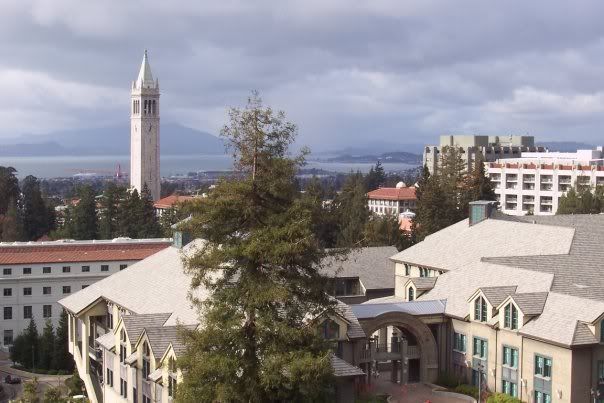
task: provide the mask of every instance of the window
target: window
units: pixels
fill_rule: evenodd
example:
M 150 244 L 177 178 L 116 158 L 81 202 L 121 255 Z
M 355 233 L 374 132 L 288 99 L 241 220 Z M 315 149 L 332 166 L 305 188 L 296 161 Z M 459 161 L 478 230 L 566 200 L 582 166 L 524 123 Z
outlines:
M 414 290 L 412 286 L 411 285 L 408 289 L 408 301 L 413 301 L 414 299 Z
M 113 372 L 111 369 L 107 368 L 107 372 L 106 381 L 105 381 L 108 386 L 113 387 Z
M 43 267 L 43 274 L 50 274 L 51 272 L 51 267 Z
M 32 319 L 32 306 L 24 306 L 23 309 L 23 318 L 26 319 Z
M 133 403 L 137 403 L 138 396 L 137 393 L 137 389 L 138 388 L 134 387 L 132 389 L 132 399 Z
M 330 319 L 325 319 L 321 324 L 319 330 L 320 336 L 327 340 L 339 339 L 340 327 L 336 322 Z
M 474 320 L 482 322 L 486 322 L 487 320 L 487 307 L 486 300 L 481 296 L 474 300 Z
M 4 307 L 4 320 L 8 320 L 12 319 L 12 307 Z
M 150 397 L 147 396 L 143 394 L 142 401 L 142 403 L 151 403 L 151 401 Z
M 122 270 L 128 267 L 128 265 L 126 264 L 120 264 L 119 269 Z
M 107 326 L 109 329 L 113 329 L 113 315 L 111 313 L 108 313 L 107 316 Z M 111 307 L 109 307 L 110 312 L 111 312 Z
M 49 295 L 53 292 L 52 291 L 51 287 L 43 287 L 43 295 Z
M 65 273 L 70 273 L 71 269 L 71 267 L 69 266 L 63 266 L 62 268 L 62 272 Z
M 535 374 L 542 377 L 551 378 L 552 370 L 552 359 L 548 358 L 537 355 L 535 357 Z
M 502 392 L 513 397 L 518 397 L 517 384 L 507 380 L 502 380 Z
M 127 351 L 126 346 L 127 340 L 125 330 L 122 329 L 120 333 L 120 363 L 124 363 L 127 357 Z
M 4 297 L 8 297 L 12 296 L 12 288 L 4 288 L 3 291 L 3 295 Z
M 3 343 L 5 346 L 8 345 L 12 345 L 13 343 L 13 331 L 12 329 L 8 329 L 3 331 Z
M 518 364 L 518 350 L 507 346 L 503 346 L 503 365 L 513 368 L 517 368 Z
M 420 266 L 419 270 L 420 274 L 420 277 L 430 277 L 430 270 L 426 268 L 421 268 Z
M 410 276 L 410 265 L 408 264 L 404 264 L 405 270 L 405 276 Z
M 43 305 L 43 316 L 44 318 L 48 318 L 52 317 L 52 306 L 50 305 Z
M 487 342 L 486 340 L 475 337 L 474 336 L 473 343 L 473 355 L 482 359 L 486 359 L 488 354 L 488 347 Z
M 169 366 L 168 389 L 168 396 L 172 398 L 174 398 L 176 394 L 177 383 L 176 374 L 176 369 L 177 371 L 175 360 L 172 356 L 169 360 Z
M 62 289 L 63 294 L 67 294 L 71 293 L 71 286 L 63 286 Z
M 82 266 L 81 270 L 83 271 L 81 272 L 90 272 L 90 266 Z
M 549 394 L 539 391 L 535 391 L 534 394 L 534 402 L 537 403 L 551 403 L 551 397 Z
M 514 304 L 510 303 L 505 306 L 504 311 L 504 327 L 509 329 L 516 330 L 518 329 L 518 310 Z
M 30 287 L 27 287 L 23 288 L 23 295 L 26 296 L 31 296 L 32 294 L 32 288 Z
M 125 379 L 120 378 L 120 396 L 127 398 L 127 383 Z
M 466 335 L 455 332 L 454 335 L 454 350 L 465 353 L 466 351 Z
M 8 276 L 12 275 L 12 269 L 10 268 L 4 268 L 3 270 L 3 274 L 4 276 Z
M 604 360 L 599 360 L 597 363 L 597 367 L 598 383 L 603 383 L 604 381 Z
M 142 372 L 142 376 L 144 380 L 148 380 L 147 379 L 150 373 L 150 348 L 147 342 L 145 342 L 143 348 L 143 355 Z
M 23 270 L 23 275 L 31 275 L 31 268 L 27 267 L 24 267 Z
M 109 271 L 109 265 L 101 265 L 101 271 L 104 272 Z

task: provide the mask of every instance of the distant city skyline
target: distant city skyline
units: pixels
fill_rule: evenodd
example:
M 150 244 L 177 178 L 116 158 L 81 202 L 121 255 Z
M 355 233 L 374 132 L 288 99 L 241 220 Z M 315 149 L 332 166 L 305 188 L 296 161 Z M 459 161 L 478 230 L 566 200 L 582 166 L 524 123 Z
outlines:
M 371 2 L 334 1 L 250 2 L 235 0 L 222 2 L 164 1 L 127 2 L 115 0 L 93 3 L 70 0 L 41 1 L 4 0 L 0 15 L 0 49 L 5 56 L 0 62 L 0 140 L 73 129 L 112 126 L 129 121 L 128 88 L 136 73 L 132 62 L 147 48 L 152 56 L 154 73 L 161 78 L 163 122 L 174 122 L 217 135 L 227 118 L 227 107 L 244 105 L 251 89 L 258 89 L 267 104 L 284 111 L 300 128 L 299 142 L 320 151 L 380 141 L 398 144 L 433 144 L 441 133 L 534 135 L 537 141 L 568 140 L 604 144 L 604 28 L 600 18 L 604 11 L 604 2 L 579 0 L 570 6 L 546 1 L 487 3 L 478 0 L 465 2 L 384 0 Z

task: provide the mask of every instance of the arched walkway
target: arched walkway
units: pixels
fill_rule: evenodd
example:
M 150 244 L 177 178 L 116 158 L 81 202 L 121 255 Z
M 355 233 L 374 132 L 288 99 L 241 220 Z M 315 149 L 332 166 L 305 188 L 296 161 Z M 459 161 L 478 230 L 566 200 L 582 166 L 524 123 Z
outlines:
M 372 318 L 360 319 L 358 320 L 365 332 L 368 336 L 388 326 L 392 326 L 400 328 L 412 334 L 417 341 L 420 355 L 420 381 L 425 382 L 435 382 L 438 375 L 438 350 L 436 342 L 430 328 L 418 318 L 408 313 L 402 312 L 387 312 Z M 402 364 L 407 366 L 407 363 Z

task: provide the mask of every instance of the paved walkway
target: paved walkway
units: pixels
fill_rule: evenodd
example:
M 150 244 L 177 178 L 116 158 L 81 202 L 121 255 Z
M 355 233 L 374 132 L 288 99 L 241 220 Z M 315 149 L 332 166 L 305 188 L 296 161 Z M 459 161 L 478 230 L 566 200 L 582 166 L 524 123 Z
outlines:
M 390 382 L 390 372 L 381 372 L 379 378 L 372 378 L 371 392 L 375 394 L 387 394 L 392 396 L 391 403 L 423 403 L 427 402 L 434 403 L 468 403 L 468 399 L 464 397 L 446 396 L 440 396 L 432 391 L 432 388 L 427 385 L 420 383 L 414 383 L 405 385 L 401 385 Z

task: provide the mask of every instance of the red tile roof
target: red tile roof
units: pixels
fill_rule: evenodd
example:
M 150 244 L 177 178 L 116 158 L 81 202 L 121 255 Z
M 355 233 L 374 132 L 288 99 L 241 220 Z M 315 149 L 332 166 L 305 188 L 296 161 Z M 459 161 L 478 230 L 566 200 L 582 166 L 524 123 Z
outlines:
M 175 195 L 171 195 L 154 202 L 154 207 L 160 209 L 167 209 L 179 203 L 185 202 L 194 199 L 194 196 Z
M 0 265 L 29 264 L 36 264 L 66 262 L 122 261 L 131 260 L 141 260 L 171 245 L 170 241 L 159 241 L 151 243 L 139 243 L 87 244 L 28 245 L 4 246 L 0 248 Z
M 366 195 L 369 199 L 390 200 L 416 200 L 415 187 L 405 187 L 403 188 L 380 188 L 376 190 L 370 192 Z

